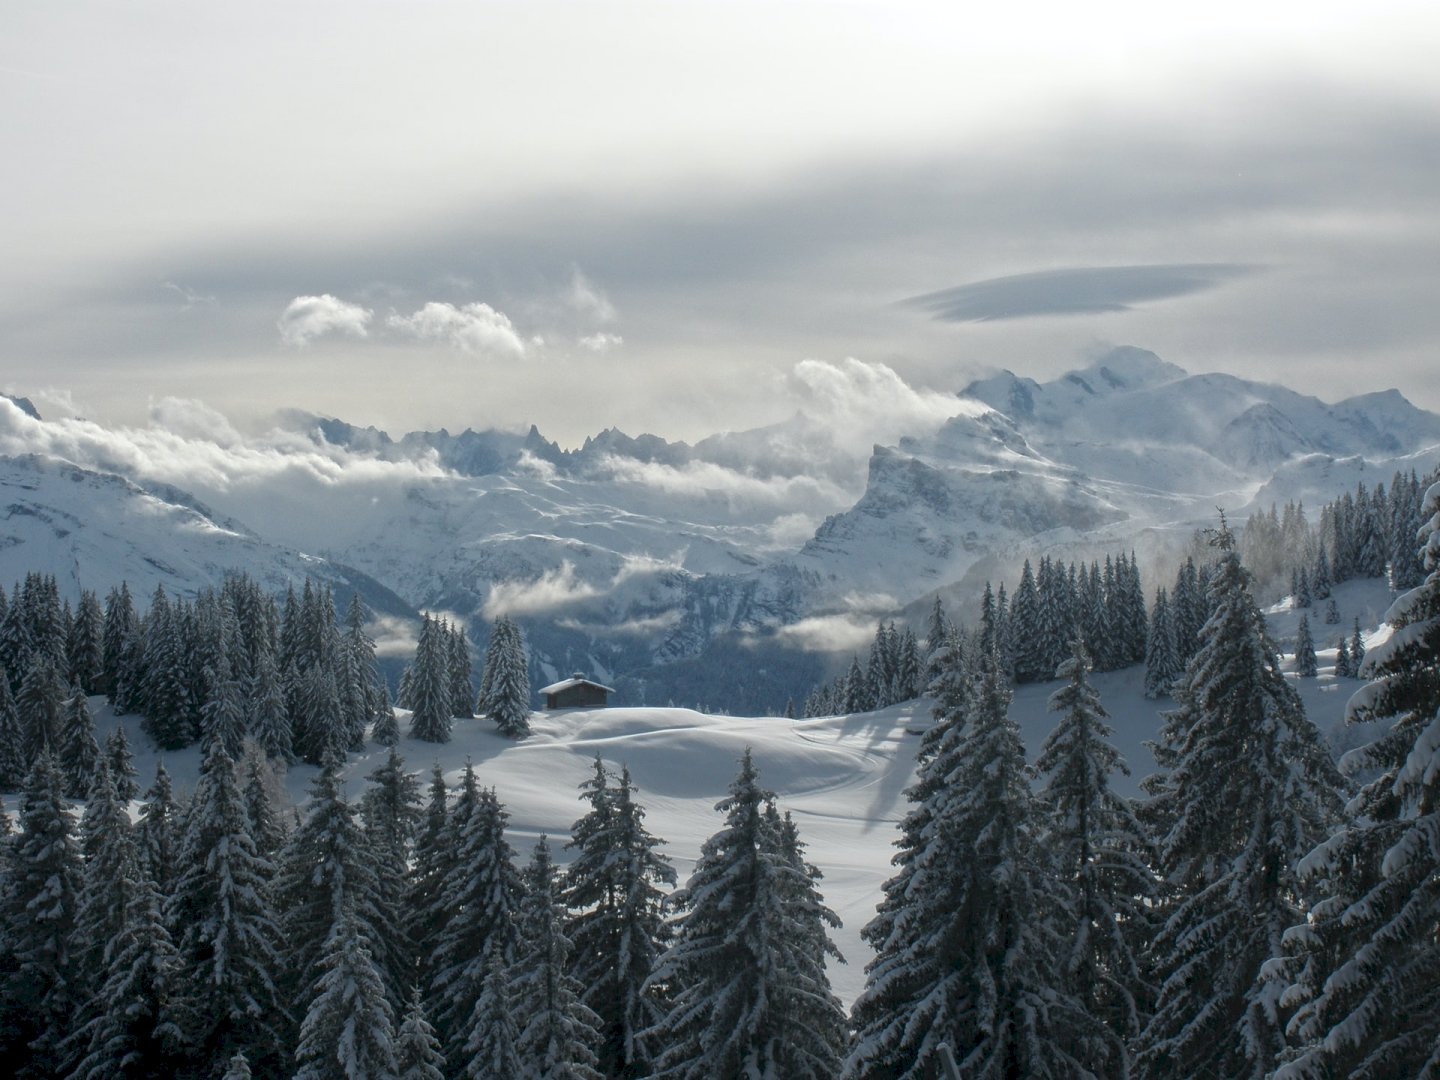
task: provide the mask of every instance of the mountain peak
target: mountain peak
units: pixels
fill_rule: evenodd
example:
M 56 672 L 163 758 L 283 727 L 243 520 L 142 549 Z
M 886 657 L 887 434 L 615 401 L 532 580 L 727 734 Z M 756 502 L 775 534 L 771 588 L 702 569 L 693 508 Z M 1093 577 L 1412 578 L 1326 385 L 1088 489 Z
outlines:
M 1152 351 L 1132 346 L 1118 346 L 1097 358 L 1089 367 L 1068 373 L 1064 378 L 1073 382 L 1078 375 L 1096 392 L 1116 390 L 1134 390 L 1163 384 L 1185 378 L 1188 374 L 1183 368 L 1162 359 Z

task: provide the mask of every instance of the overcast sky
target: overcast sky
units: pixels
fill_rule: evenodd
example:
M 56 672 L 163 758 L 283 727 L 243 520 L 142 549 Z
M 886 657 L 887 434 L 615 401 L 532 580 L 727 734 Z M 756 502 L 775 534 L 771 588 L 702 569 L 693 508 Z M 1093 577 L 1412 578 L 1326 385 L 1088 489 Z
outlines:
M 199 398 L 243 421 L 289 405 L 392 428 L 531 423 L 568 444 L 605 425 L 686 438 L 778 420 L 796 407 L 794 368 L 803 361 L 886 363 L 917 387 L 954 390 L 987 366 L 1052 377 L 1110 344 L 1139 344 L 1192 371 L 1222 370 L 1282 381 L 1328 398 L 1392 386 L 1440 410 L 1440 17 L 1433 3 L 1208 3 L 1179 18 L 1152 2 L 959 4 L 610 2 L 38 3 L 10 0 L 0 41 L 0 384 L 102 418 L 133 422 L 162 396 Z

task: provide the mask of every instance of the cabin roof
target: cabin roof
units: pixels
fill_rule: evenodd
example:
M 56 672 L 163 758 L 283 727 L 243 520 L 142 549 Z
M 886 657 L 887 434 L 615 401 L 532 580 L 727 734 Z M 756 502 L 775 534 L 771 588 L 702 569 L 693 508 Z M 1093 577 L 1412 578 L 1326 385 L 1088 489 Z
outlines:
M 580 685 L 586 685 L 594 687 L 609 693 L 616 693 L 614 689 L 589 679 L 577 676 L 573 676 L 542 688 L 538 692 L 543 695 L 555 694 Z

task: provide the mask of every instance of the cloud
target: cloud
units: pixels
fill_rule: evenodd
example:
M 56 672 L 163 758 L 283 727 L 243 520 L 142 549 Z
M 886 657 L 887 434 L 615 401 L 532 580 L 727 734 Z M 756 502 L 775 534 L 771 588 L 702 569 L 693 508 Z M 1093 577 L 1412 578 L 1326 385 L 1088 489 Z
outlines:
M 473 302 L 458 307 L 447 302 L 431 301 L 410 316 L 392 314 L 387 320 L 387 326 L 425 340 L 445 341 L 454 348 L 472 353 L 524 358 L 526 346 L 507 315 L 482 302 Z
M 329 294 L 316 296 L 299 296 L 290 302 L 276 323 L 282 338 L 287 345 L 301 347 L 309 344 L 317 338 L 330 333 L 337 333 L 362 338 L 367 336 L 367 327 L 373 313 L 367 308 L 341 300 Z
M 652 616 L 632 618 L 619 623 L 597 622 L 586 622 L 570 617 L 559 619 L 556 624 L 563 628 L 594 635 L 604 635 L 617 634 L 635 636 L 647 636 L 671 630 L 680 624 L 683 619 L 683 614 L 678 608 Z
M 502 615 L 531 615 L 546 612 L 571 603 L 592 598 L 600 594 L 601 590 L 588 583 L 577 579 L 574 564 L 566 560 L 558 567 L 529 582 L 513 581 L 498 582 L 492 585 L 482 608 L 485 619 L 492 621 Z
M 597 463 L 597 468 L 616 480 L 643 485 L 670 495 L 696 497 L 722 496 L 733 503 L 749 505 L 830 507 L 844 503 L 848 497 L 843 489 L 825 478 L 807 475 L 779 476 L 756 476 L 708 461 L 690 461 L 681 466 L 641 461 L 631 457 L 607 456 Z
M 212 442 L 225 447 L 232 447 L 242 442 L 242 437 L 223 414 L 198 400 L 173 397 L 165 397 L 151 403 L 149 414 L 152 425 L 183 438 Z
M 928 311 L 938 320 L 952 322 L 983 322 L 1054 315 L 1074 315 L 1130 311 L 1135 304 L 1184 296 L 1212 289 L 1232 279 L 1254 272 L 1258 267 L 1243 264 L 1209 263 L 1063 268 L 988 279 L 912 298 L 903 303 Z
M 375 653 L 377 657 L 404 657 L 413 655 L 417 647 L 419 627 L 415 620 L 396 616 L 378 615 L 366 625 L 366 631 L 375 644 Z
M 579 343 L 582 347 L 599 354 L 603 354 L 620 347 L 623 343 L 623 338 L 619 335 L 603 332 L 599 332 L 584 336 L 579 339 Z
M 852 614 L 835 614 L 807 618 L 780 628 L 775 635 L 784 643 L 808 652 L 842 652 L 846 650 L 858 650 L 868 646 L 875 636 L 874 623 Z
M 604 324 L 613 323 L 618 317 L 616 309 L 604 292 L 594 285 L 578 266 L 573 266 L 572 270 L 571 283 L 565 297 L 567 303 L 576 315 L 590 322 Z
M 958 414 L 974 415 L 988 410 L 972 401 L 966 401 L 953 394 L 910 386 L 887 364 L 847 358 L 837 363 L 812 359 L 798 362 L 787 377 L 786 388 L 807 417 L 832 431 L 838 442 L 865 456 L 875 443 L 892 444 L 905 435 L 918 436 L 928 433 Z
M 183 302 L 180 310 L 187 311 L 197 307 L 212 307 L 216 305 L 218 299 L 212 295 L 198 293 L 183 285 L 168 280 L 161 282 L 162 287 L 171 290 L 180 296 Z
M 877 619 L 893 612 L 900 606 L 895 597 L 884 593 L 852 593 L 844 595 L 841 602 L 846 611 L 810 617 L 781 627 L 776 632 L 776 636 L 785 643 L 809 652 L 839 652 L 866 648 L 875 637 Z

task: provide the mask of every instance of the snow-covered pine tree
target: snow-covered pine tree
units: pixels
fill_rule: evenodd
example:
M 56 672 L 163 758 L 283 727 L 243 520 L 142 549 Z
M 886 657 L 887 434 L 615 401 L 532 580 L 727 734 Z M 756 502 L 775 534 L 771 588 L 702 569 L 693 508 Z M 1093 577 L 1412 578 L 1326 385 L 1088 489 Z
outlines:
M 1346 639 L 1342 636 L 1338 642 L 1334 667 L 1334 674 L 1336 678 L 1347 678 L 1354 677 L 1355 671 L 1349 653 L 1349 647 Z
M 82 589 L 79 603 L 68 640 L 68 672 L 72 679 L 78 682 L 86 694 L 103 693 L 104 659 L 104 614 L 93 591 Z
M 1308 615 L 1302 615 L 1298 623 L 1295 651 L 1296 672 L 1301 677 L 1316 677 L 1318 673 L 1318 665 L 1314 645 L 1314 641 L 1310 628 Z
M 1277 1080 L 1343 1077 L 1364 1080 L 1435 1076 L 1440 1070 L 1440 863 L 1434 838 L 1440 834 L 1440 577 L 1440 487 L 1436 485 L 1425 496 L 1424 509 L 1429 518 L 1419 537 L 1428 575 L 1424 583 L 1397 599 L 1385 616 L 1393 635 L 1371 650 L 1364 674 L 1372 680 L 1350 699 L 1347 723 L 1373 725 L 1372 740 L 1342 758 L 1342 767 L 1362 784 L 1348 808 L 1349 824 L 1316 846 L 1299 867 L 1321 900 L 1286 936 L 1291 955 L 1272 973 L 1278 983 L 1290 982 L 1285 1003 L 1296 1009 L 1289 1032 L 1300 1045 L 1296 1057 L 1276 1073 Z
M 452 723 L 448 649 L 440 622 L 426 614 L 423 618 L 411 679 L 410 707 L 413 711 L 410 728 L 411 736 L 425 741 L 440 743 L 449 741 Z
M 290 714 L 286 704 L 283 681 L 274 652 L 266 638 L 261 637 L 258 642 L 248 686 L 246 723 L 252 737 L 269 758 L 288 763 L 294 760 L 294 748 Z
M 276 904 L 287 949 L 285 994 L 297 1018 L 309 1012 L 322 979 L 328 949 L 343 916 L 351 918 L 364 928 L 365 949 L 382 975 L 391 1000 L 399 1000 L 408 981 L 408 953 L 396 925 L 397 913 L 389 908 L 382 893 L 373 855 L 344 794 L 339 762 L 333 758 L 324 765 L 315 780 L 301 825 L 291 836 L 282 855 L 275 885 Z
M 1103 1056 L 1086 1063 L 1100 1076 L 1123 1077 L 1130 1075 L 1126 1044 L 1137 1035 L 1144 1021 L 1150 991 L 1138 956 L 1149 924 L 1148 909 L 1157 889 L 1151 874 L 1145 830 L 1129 801 L 1112 790 L 1112 774 L 1130 775 L 1128 766 L 1110 741 L 1114 734 L 1099 696 L 1087 678 L 1091 663 L 1082 643 L 1076 640 L 1071 660 L 1058 670 L 1069 682 L 1049 698 L 1049 709 L 1063 714 L 1045 741 L 1035 763 L 1036 774 L 1047 778 L 1040 798 L 1048 806 L 1050 823 L 1046 842 L 1073 894 L 1070 933 L 1064 958 L 1071 987 L 1088 1013 L 1103 1022 L 1112 1036 Z
M 252 1074 L 247 1057 L 244 1052 L 234 1054 L 227 1064 L 222 1080 L 251 1080 Z
M 365 631 L 365 611 L 358 594 L 353 595 L 345 619 L 346 632 L 341 646 L 342 672 L 341 695 L 348 749 L 355 751 L 363 749 L 366 731 L 377 712 L 380 683 L 374 642 Z
M 390 982 L 400 991 L 416 977 L 414 951 L 405 926 L 407 890 L 406 875 L 412 843 L 422 818 L 419 778 L 405 769 L 403 760 L 392 746 L 385 762 L 367 777 L 368 786 L 361 798 L 360 813 L 366 845 L 371 854 L 383 909 L 392 914 L 394 941 L 386 952 L 392 961 L 403 956 L 403 965 L 389 972 Z
M 116 791 L 116 795 L 124 804 L 137 798 L 140 793 L 137 773 L 125 730 L 125 725 L 117 723 L 106 739 L 104 753 Z
M 74 957 L 77 982 L 84 996 L 95 993 L 104 977 L 106 953 L 122 932 L 130 899 L 126 889 L 133 886 L 132 864 L 136 857 L 128 813 L 117 797 L 107 763 L 102 757 L 96 767 L 80 829 L 83 867 L 77 906 Z
M 1332 596 L 1327 602 L 1324 622 L 1328 625 L 1339 625 L 1341 618 L 1338 603 Z
M 864 671 L 858 660 L 858 656 L 852 655 L 852 663 L 845 677 L 845 698 L 842 711 L 849 714 L 866 712 L 874 707 L 869 684 Z
M 213 1075 L 239 1051 L 269 1070 L 276 1069 L 290 1023 L 275 986 L 280 968 L 279 931 L 269 905 L 270 864 L 255 851 L 233 764 L 218 739 L 209 748 L 196 785 L 176 859 L 175 884 L 167 906 L 167 921 L 177 929 L 182 975 L 181 992 L 192 1012 L 186 1034 L 193 1068 L 203 1075 Z
M 965 1076 L 1092 1077 L 1090 1063 L 1104 1060 L 1105 1034 L 1098 1020 L 1087 1014 L 1053 961 L 1067 951 L 1057 917 L 1069 909 L 1069 893 L 1040 844 L 1041 812 L 1030 790 L 1019 731 L 1008 715 L 1009 691 L 993 661 L 987 659 L 976 689 L 951 696 L 908 798 L 917 805 L 902 823 L 898 874 L 888 882 L 877 915 L 862 933 L 878 952 L 867 969 L 867 984 L 853 1011 L 858 1036 L 845 1063 L 845 1077 L 928 1077 L 939 1070 L 939 1046 L 950 1045 Z
M 525 1075 L 523 1063 L 517 1051 L 518 1030 L 512 1012 L 512 1003 L 506 961 L 496 952 L 484 958 L 479 993 L 464 1025 L 464 1039 L 461 1051 L 464 1080 L 514 1080 Z
M 72 944 L 81 884 L 81 859 L 64 793 L 64 779 L 48 749 L 40 752 L 28 773 L 20 808 L 18 833 L 9 843 L 7 884 L 0 898 L 0 918 L 11 963 L 3 975 L 5 1013 L 3 1030 L 8 1046 L 4 1063 L 16 1076 L 60 1076 L 63 1062 L 61 1046 L 76 1008 L 81 1004 Z
M 1352 635 L 1349 642 L 1349 652 L 1352 677 L 1360 678 L 1366 656 L 1366 651 L 1358 618 L 1354 620 Z
M 228 756 L 237 761 L 242 756 L 245 733 L 245 705 L 241 683 L 234 675 L 229 658 L 223 650 L 216 655 L 213 663 L 204 669 L 205 697 L 201 710 L 202 741 L 217 740 L 223 741 Z
M 321 663 L 311 666 L 300 678 L 298 702 L 305 722 L 298 730 L 294 742 L 296 754 L 307 763 L 321 765 L 332 756 L 344 757 L 349 739 L 343 702 L 332 664 Z
M 177 993 L 178 958 L 161 912 L 161 897 L 155 883 L 146 876 L 136 859 L 127 864 L 128 877 L 121 890 L 128 897 L 123 928 L 105 949 L 105 978 L 93 1000 L 91 1019 L 76 1033 L 75 1042 L 81 1058 L 72 1076 L 77 1080 L 145 1080 L 182 1074 L 182 1031 L 189 1025 L 184 1003 Z
M 458 624 L 448 636 L 449 661 L 448 672 L 451 689 L 453 716 L 470 720 L 474 715 L 475 690 L 471 683 L 472 667 L 470 644 L 464 627 Z
M 1299 571 L 1295 607 L 1303 609 L 1308 609 L 1313 606 L 1314 599 L 1308 573 L 1303 566 Z
M 584 1002 L 598 1015 L 598 1066 L 605 1076 L 629 1080 L 650 1075 L 650 1053 L 640 1035 L 660 1020 L 659 1002 L 643 989 L 670 935 L 664 916 L 662 886 L 675 884 L 675 873 L 668 860 L 656 850 L 664 842 L 645 830 L 643 809 L 635 800 L 629 770 L 624 768 L 614 784 L 601 759 L 596 757 L 593 777 L 581 785 L 581 797 L 591 807 L 572 827 L 569 848 L 577 852 L 566 872 L 564 900 L 572 913 L 570 933 L 574 948 L 571 972 L 583 987 Z
M 55 665 L 41 654 L 28 654 L 16 698 L 16 702 L 24 743 L 24 759 L 32 764 L 43 750 L 48 749 L 54 754 L 60 754 L 62 745 L 61 734 L 66 696 L 66 689 L 59 678 Z
M 1330 599 L 1333 586 L 1332 572 L 1328 555 L 1323 545 L 1320 545 L 1311 577 L 1311 588 L 1315 599 Z
M 400 741 L 400 732 L 388 685 L 382 682 L 379 687 L 376 697 L 376 710 L 371 737 L 379 746 L 395 747 Z
M 767 822 L 765 809 L 772 796 L 762 789 L 748 748 L 728 794 L 715 808 L 727 816 L 724 827 L 705 842 L 689 883 L 672 896 L 672 904 L 681 911 L 675 940 L 655 969 L 650 983 L 669 997 L 669 1010 L 652 1032 L 657 1052 L 654 1077 L 675 1080 L 703 1080 L 712 1076 L 817 1078 L 833 1076 L 842 1046 L 819 1046 L 841 1023 L 825 1023 L 824 990 L 808 978 L 815 964 L 823 964 L 823 954 L 802 967 L 791 950 L 807 951 L 814 943 L 796 907 L 797 891 L 811 884 L 780 851 L 780 840 Z
M 1175 646 L 1172 616 L 1166 589 L 1162 586 L 1158 589 L 1152 611 L 1146 653 L 1145 697 L 1152 700 L 1170 694 L 1174 683 L 1184 668 Z
M 174 610 L 162 586 L 157 586 L 144 625 L 144 681 L 140 691 L 145 731 L 162 749 L 173 750 L 188 745 L 193 737 L 189 714 L 192 702 L 186 663 L 186 652 L 179 610 Z
M 1023 565 L 1020 580 L 1016 590 L 1011 612 L 1013 631 L 1012 635 L 1015 653 L 1015 675 L 1017 682 L 1025 683 L 1047 679 L 1051 673 L 1044 670 L 1044 646 L 1041 633 L 1040 599 L 1031 562 L 1027 558 Z
M 1147 780 L 1148 816 L 1162 828 L 1158 848 L 1162 879 L 1161 928 L 1151 949 L 1159 987 L 1156 1008 L 1138 1044 L 1137 1067 L 1142 1074 L 1156 1078 L 1197 1076 L 1264 1077 L 1275 1065 L 1284 1040 L 1276 986 L 1259 981 L 1261 966 L 1279 950 L 1283 931 L 1303 917 L 1294 866 L 1338 818 L 1341 779 L 1292 686 L 1285 679 L 1224 518 L 1212 541 L 1219 555 L 1208 589 L 1213 614 L 1201 632 L 1201 646 L 1175 691 L 1180 708 L 1166 715 L 1154 754 L 1163 772 Z
M 136 837 L 140 864 L 146 875 L 155 882 L 162 896 L 169 896 L 173 879 L 175 855 L 179 833 L 183 826 L 179 807 L 174 797 L 172 782 L 162 760 L 156 762 L 155 781 L 145 793 L 136 828 Z
M 138 620 L 127 584 L 123 580 L 119 588 L 112 588 L 106 599 L 102 637 L 102 676 L 99 691 L 107 695 L 115 706 L 118 715 L 129 710 L 121 705 L 124 695 L 117 692 L 126 673 L 122 670 L 125 666 L 128 640 L 138 631 Z
M 477 791 L 473 812 L 458 814 L 452 862 L 442 886 L 441 902 L 450 915 L 440 931 L 431 962 L 433 972 L 429 996 L 451 1065 L 458 1069 L 472 1056 L 465 1051 L 470 1034 L 468 1021 L 482 993 L 487 963 L 493 954 L 506 967 L 514 962 L 516 941 L 515 917 L 523 890 L 510 846 L 503 834 L 508 817 L 492 788 Z
M 319 975 L 305 995 L 309 1003 L 301 1023 L 295 1080 L 390 1080 L 396 1073 L 393 1013 L 377 963 L 371 952 L 371 935 L 378 930 L 358 916 L 347 899 L 343 903 L 325 942 L 319 962 Z
M 602 1074 L 596 1070 L 600 1019 L 581 999 L 582 985 L 569 973 L 574 948 L 568 936 L 558 877 L 546 838 L 542 834 L 523 876 L 525 892 L 520 906 L 518 955 L 510 988 L 521 1020 L 516 1046 L 526 1076 L 538 1080 L 601 1080 Z
M 428 987 L 433 974 L 435 948 L 450 913 L 443 903 L 444 884 L 454 865 L 456 837 L 448 804 L 448 792 L 439 763 L 433 765 L 426 806 L 414 841 L 406 887 L 406 902 L 402 911 L 405 932 L 414 950 L 417 961 L 416 978 L 421 986 Z M 478 784 L 474 778 L 473 769 L 467 768 L 465 775 L 471 789 L 471 810 L 478 799 Z
M 66 792 L 71 798 L 82 799 L 88 797 L 90 786 L 96 775 L 96 767 L 101 757 L 99 745 L 96 738 L 94 721 L 83 691 L 78 685 L 72 686 L 70 697 L 65 701 L 60 746 L 60 764 L 66 778 Z
M 25 741 L 15 700 L 11 693 L 9 676 L 0 668 L 0 791 L 11 792 L 18 790 L 23 782 L 26 771 Z
M 777 1050 L 780 1075 L 816 1078 L 837 1076 L 849 1041 L 849 1025 L 845 1011 L 833 993 L 825 969 L 826 958 L 846 962 L 829 937 L 828 930 L 842 927 L 838 916 L 824 904 L 818 884 L 824 875 L 804 858 L 805 847 L 789 811 L 781 818 L 773 801 L 766 806 L 767 829 L 788 872 L 780 875 L 780 891 L 788 928 L 782 935 L 780 967 L 786 972 L 779 994 L 782 1009 L 792 1018 L 793 1032 Z
M 512 738 L 522 738 L 530 734 L 529 720 L 531 696 L 526 647 L 518 624 L 503 616 L 496 628 L 496 634 L 503 634 L 502 643 L 497 660 L 498 666 L 492 678 L 487 714 L 495 723 L 500 733 Z
M 418 986 L 412 988 L 406 1012 L 396 1036 L 396 1080 L 444 1080 L 444 1056 L 434 1030 L 427 1019 Z
M 280 786 L 269 758 L 253 749 L 253 745 L 240 764 L 246 781 L 242 795 L 251 836 L 258 854 L 273 864 L 279 857 L 286 843 L 288 834 L 285 824 L 277 812 L 272 790 Z

